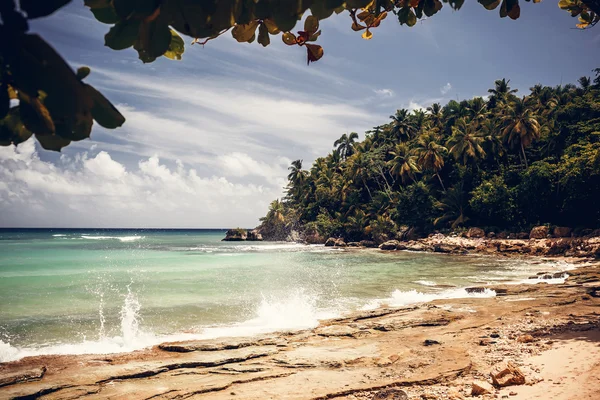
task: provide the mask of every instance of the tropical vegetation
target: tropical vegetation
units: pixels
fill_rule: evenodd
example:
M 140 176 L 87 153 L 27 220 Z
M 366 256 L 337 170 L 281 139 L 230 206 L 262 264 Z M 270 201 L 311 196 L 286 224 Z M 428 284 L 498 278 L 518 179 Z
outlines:
M 346 18 L 349 29 L 361 33 L 364 39 L 371 39 L 374 31 L 388 15 L 393 15 L 400 25 L 412 27 L 420 20 L 429 18 L 438 13 L 446 2 L 453 10 L 460 10 L 465 0 L 190 0 L 83 0 L 95 19 L 111 27 L 104 37 L 106 46 L 114 50 L 135 49 L 142 63 L 150 63 L 161 57 L 181 61 L 185 48 L 183 36 L 193 38 L 192 43 L 205 44 L 228 32 L 240 43 L 257 43 L 265 47 L 271 43 L 271 38 L 280 37 L 284 44 L 306 51 L 307 63 L 318 61 L 324 54 L 324 49 L 315 43 L 321 34 L 319 22 L 336 14 Z M 126 121 L 122 114 L 96 89 L 82 80 L 90 74 L 88 66 L 73 71 L 57 51 L 41 36 L 29 32 L 29 21 L 48 16 L 70 3 L 73 0 L 1 0 L 0 5 L 0 146 L 16 145 L 34 136 L 44 149 L 58 151 L 72 142 L 89 138 L 94 121 L 106 129 L 117 129 Z M 600 0 L 560 0 L 558 6 L 578 19 L 577 27 L 583 29 L 596 25 L 600 20 Z M 519 19 L 521 12 L 519 0 L 477 0 L 487 10 L 499 9 L 500 18 Z M 394 125 L 395 135 L 414 135 L 414 126 L 402 124 L 407 116 L 406 112 L 398 112 Z M 526 138 L 518 138 L 520 131 L 511 128 L 508 132 L 516 146 L 526 147 Z M 292 32 L 303 18 L 304 22 L 302 30 Z
M 309 236 L 342 237 L 348 240 L 386 240 L 407 229 L 423 234 L 438 230 L 458 230 L 462 227 L 479 226 L 494 231 L 522 231 L 539 224 L 551 224 L 582 229 L 600 227 L 600 68 L 595 70 L 595 78 L 581 77 L 577 83 L 553 87 L 536 85 L 525 95 L 510 87 L 510 80 L 502 79 L 496 81 L 488 96 L 432 105 L 425 110 L 398 110 L 388 121 L 366 132 L 363 140 L 359 142 L 357 133 L 345 134 L 335 142 L 333 150 L 325 156 L 317 158 L 309 169 L 303 170 L 301 160 L 292 162 L 285 197 L 271 204 L 271 209 L 261 225 L 263 229 L 269 228 L 271 220 L 275 220 L 280 234 L 295 229 Z

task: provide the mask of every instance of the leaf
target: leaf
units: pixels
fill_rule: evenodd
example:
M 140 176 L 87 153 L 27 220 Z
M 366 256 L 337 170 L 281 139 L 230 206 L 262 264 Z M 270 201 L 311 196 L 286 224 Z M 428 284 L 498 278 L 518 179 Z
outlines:
M 64 148 L 72 142 L 70 140 L 62 138 L 62 137 L 55 135 L 41 136 L 36 134 L 35 136 L 38 141 L 42 147 L 47 150 L 56 151 L 60 152 L 62 148 Z
M 360 31 L 361 30 L 366 29 L 366 26 L 361 25 L 354 22 L 353 22 L 352 26 L 352 30 L 356 31 Z
M 307 64 L 310 64 L 310 62 L 314 62 L 319 60 L 319 59 L 323 57 L 324 53 L 323 49 L 320 45 L 310 44 L 306 44 L 308 58 L 307 56 Z
M 107 24 L 113 24 L 117 23 L 120 19 L 113 7 L 111 3 L 107 7 L 99 8 L 92 8 L 91 11 L 97 21 Z
M 270 39 L 268 30 L 265 24 L 264 23 L 259 26 L 258 44 L 259 43 L 264 47 L 268 46 L 270 43 Z
M 20 8 L 27 13 L 27 19 L 33 19 L 47 16 L 55 12 L 55 11 L 69 3 L 72 0 L 20 0 Z
M 285 32 L 282 36 L 282 38 L 283 42 L 287 45 L 293 45 L 297 44 L 297 40 L 295 35 L 293 33 L 289 32 Z
M 140 26 L 138 37 L 134 44 L 134 48 L 138 51 L 139 58 L 145 63 L 153 62 L 157 58 L 161 56 L 168 51 L 172 35 L 168 26 L 164 19 L 160 17 L 149 22 L 143 22 Z
M 263 24 L 265 24 L 267 28 L 269 33 L 272 35 L 276 35 L 280 33 L 281 31 L 273 21 L 269 19 L 264 19 L 263 22 Z
M 430 17 L 437 13 L 438 11 L 442 9 L 443 5 L 442 4 L 439 0 L 425 0 L 424 5 L 423 11 L 427 17 Z
M 2 119 L 7 115 L 10 108 L 10 99 L 7 85 L 3 84 L 0 84 L 0 119 Z
M 508 13 L 508 15 L 511 19 L 515 20 L 519 18 L 520 16 L 520 8 L 519 4 L 517 4 L 513 6 Z
M 7 115 L 2 119 L 0 119 L 0 146 L 7 146 L 13 144 L 17 145 L 25 141 L 31 137 L 32 133 L 25 127 L 20 119 L 20 107 L 17 106 L 10 109 Z
M 366 40 L 370 40 L 372 37 L 373 36 L 371 32 L 367 29 L 362 35 L 362 38 Z
M 320 2 L 316 1 L 314 1 L 310 8 L 311 14 L 320 20 L 326 19 L 330 17 L 333 13 L 334 12 L 334 8 L 330 8 L 326 6 L 325 2 L 321 1 Z
M 131 47 L 135 42 L 138 36 L 140 28 L 140 20 L 127 20 L 125 21 L 121 21 L 114 25 L 105 36 L 105 46 L 106 46 L 114 50 L 122 50 Z
M 91 111 L 94 120 L 103 127 L 109 129 L 114 129 L 123 125 L 125 119 L 121 113 L 99 92 L 93 87 L 86 84 L 85 89 L 93 101 L 93 105 Z
M 256 29 L 259 25 L 261 21 L 255 20 L 247 24 L 239 24 L 235 26 L 232 30 L 232 35 L 237 41 L 242 43 L 244 42 L 248 42 L 255 33 Z
M 183 54 L 185 50 L 185 45 L 183 40 L 179 34 L 175 31 L 171 29 L 170 32 L 172 37 L 168 49 L 163 55 L 168 58 L 174 60 L 181 60 Z
M 478 1 L 482 6 L 488 10 L 494 10 L 500 4 L 500 0 L 478 0 Z
M 55 133 L 55 126 L 51 116 L 48 110 L 37 97 L 31 97 L 23 92 L 19 92 L 20 119 L 27 129 L 38 135 L 51 135 Z
M 78 68 L 76 75 L 78 79 L 82 80 L 87 77 L 90 73 L 91 71 L 89 67 L 85 66 Z
M 316 41 L 321 34 L 321 32 L 320 30 L 316 32 L 311 35 L 308 39 L 308 41 Z
M 346 0 L 346 7 L 349 9 L 360 9 L 365 7 L 370 4 L 373 0 Z
M 317 31 L 319 27 L 319 21 L 315 16 L 311 15 L 306 18 L 304 25 L 304 31 L 309 32 L 307 33 L 311 34 Z
M 415 25 L 417 21 L 416 16 L 413 11 L 409 9 L 407 20 L 407 24 L 410 28 L 411 27 Z

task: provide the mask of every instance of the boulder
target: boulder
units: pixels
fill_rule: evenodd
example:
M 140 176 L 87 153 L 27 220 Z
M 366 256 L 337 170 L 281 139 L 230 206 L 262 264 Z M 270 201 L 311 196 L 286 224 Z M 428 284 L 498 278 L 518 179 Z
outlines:
M 337 247 L 347 247 L 347 245 L 343 239 L 339 238 L 335 240 L 334 246 Z
M 487 382 L 478 380 L 473 382 L 472 385 L 471 395 L 474 396 L 479 396 L 487 394 L 492 394 L 496 391 L 495 390 L 492 385 Z
M 362 248 L 363 247 L 370 248 L 374 248 L 378 247 L 377 243 L 374 241 L 367 240 L 363 240 L 359 242 Z
M 391 388 L 389 389 L 385 389 L 378 392 L 373 396 L 373 400 L 407 400 L 409 399 L 408 395 L 404 391 L 400 389 Z
M 517 339 L 517 342 L 522 343 L 531 343 L 535 341 L 535 339 L 532 335 L 526 334 L 521 336 L 520 335 Z
M 455 254 L 460 253 L 466 253 L 466 250 L 459 245 L 451 244 L 439 243 L 437 243 L 433 245 L 433 250 L 434 252 L 445 253 L 451 253 Z
M 235 229 L 231 229 L 226 232 L 226 237 L 221 241 L 243 241 L 247 240 L 247 236 L 248 234 L 246 230 L 241 228 L 237 228 Z
M 549 255 L 562 255 L 569 250 L 570 250 L 571 246 L 571 242 L 569 240 L 563 239 L 559 239 L 559 240 L 552 242 L 549 249 L 547 250 L 546 254 Z
M 525 232 L 521 232 L 516 234 L 516 239 L 520 239 L 522 240 L 527 239 L 529 238 L 529 234 Z
M 483 229 L 475 227 L 473 227 L 468 230 L 466 235 L 468 239 L 469 238 L 484 238 L 485 236 L 485 232 Z
M 403 249 L 413 251 L 420 251 L 418 252 L 425 251 L 433 251 L 433 247 L 424 244 L 419 242 L 418 242 L 413 241 L 409 242 L 404 245 L 400 244 L 401 245 L 397 248 L 398 250 Z
M 378 246 L 382 250 L 397 250 L 400 245 L 400 242 L 396 240 L 391 240 L 384 243 Z
M 496 237 L 496 233 L 494 232 L 488 232 L 486 236 L 488 238 L 492 238 L 492 239 Z
M 347 245 L 347 247 L 361 247 L 361 246 L 359 242 L 348 242 Z
M 484 293 L 486 289 L 485 287 L 467 287 L 469 288 L 465 288 L 465 291 L 470 294 L 475 293 Z
M 553 236 L 556 238 L 561 238 L 570 237 L 572 232 L 572 228 L 566 227 L 555 227 L 553 230 Z
M 261 233 L 256 229 L 252 230 L 247 232 L 247 240 L 250 241 L 263 241 L 263 238 Z
M 546 226 L 538 226 L 533 228 L 530 232 L 529 237 L 531 239 L 543 239 L 547 237 L 549 233 L 549 228 Z
M 336 238 L 331 237 L 327 239 L 324 245 L 327 247 L 331 247 L 335 246 L 335 244 L 338 239 Z
M 510 362 L 508 362 L 505 368 L 500 369 L 498 372 L 493 372 L 490 374 L 492 378 L 493 385 L 497 387 L 503 387 L 515 385 L 521 385 L 525 384 L 525 377 L 521 371 L 515 365 Z
M 307 244 L 323 244 L 326 242 L 325 238 L 321 236 L 318 232 L 308 232 L 304 234 L 303 241 Z

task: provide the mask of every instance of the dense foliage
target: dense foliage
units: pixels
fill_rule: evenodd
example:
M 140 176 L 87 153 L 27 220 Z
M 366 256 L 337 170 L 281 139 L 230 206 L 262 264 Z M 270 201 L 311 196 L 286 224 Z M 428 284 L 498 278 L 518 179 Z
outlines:
M 163 56 L 175 60 L 181 59 L 185 49 L 184 41 L 179 34 L 193 38 L 193 43 L 204 44 L 229 31 L 238 42 L 249 43 L 256 41 L 263 46 L 270 45 L 271 37 L 280 36 L 285 44 L 305 49 L 308 63 L 319 60 L 324 54 L 323 47 L 314 43 L 320 36 L 319 21 L 341 13 L 348 18 L 348 28 L 361 33 L 364 39 L 371 39 L 373 32 L 389 14 L 393 14 L 401 25 L 414 26 L 419 19 L 433 17 L 447 2 L 455 11 L 462 7 L 464 0 L 84 0 L 83 2 L 99 22 L 112 25 L 105 36 L 105 45 L 114 50 L 121 50 L 133 47 L 145 64 Z M 29 20 L 48 16 L 68 4 L 72 0 L 1 0 L 0 5 L 0 146 L 19 144 L 34 135 L 44 149 L 59 151 L 70 143 L 89 138 L 94 120 L 105 128 L 113 129 L 122 125 L 126 120 L 100 92 L 82 81 L 91 71 L 85 66 L 75 73 L 62 58 L 41 36 L 29 33 Z M 579 19 L 578 27 L 584 29 L 595 25 L 600 19 L 600 0 L 560 0 L 558 6 Z M 499 9 L 499 17 L 520 18 L 519 0 L 477 0 L 487 10 Z M 306 16 L 302 30 L 292 33 L 298 22 Z
M 302 169 L 302 160 L 292 162 L 286 197 L 273 203 L 262 227 L 269 230 L 275 220 L 280 231 L 285 226 L 318 234 L 322 237 L 341 236 L 348 240 L 373 239 L 380 241 L 394 236 L 401 226 L 408 226 L 421 233 L 470 226 L 482 226 L 497 232 L 503 230 L 525 230 L 538 223 L 594 229 L 600 225 L 600 69 L 596 69 L 596 78 L 581 77 L 577 86 L 571 84 L 554 87 L 536 85 L 523 97 L 509 87 L 509 80 L 497 80 L 487 100 L 479 97 L 459 102 L 452 100 L 445 105 L 433 104 L 425 110 L 398 110 L 389 121 L 366 132 L 366 138 L 359 143 L 357 133 L 345 134 L 335 142 L 333 151 L 325 157 L 318 158 L 309 170 Z

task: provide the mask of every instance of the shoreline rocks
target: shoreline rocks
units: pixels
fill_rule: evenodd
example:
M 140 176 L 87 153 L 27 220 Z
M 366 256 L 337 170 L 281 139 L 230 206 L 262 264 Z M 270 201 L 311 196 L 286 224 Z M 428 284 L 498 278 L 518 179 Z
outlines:
M 226 237 L 221 241 L 263 241 L 263 238 L 261 234 L 257 229 L 251 230 L 247 230 L 240 228 L 233 229 L 229 229 L 226 233 Z

